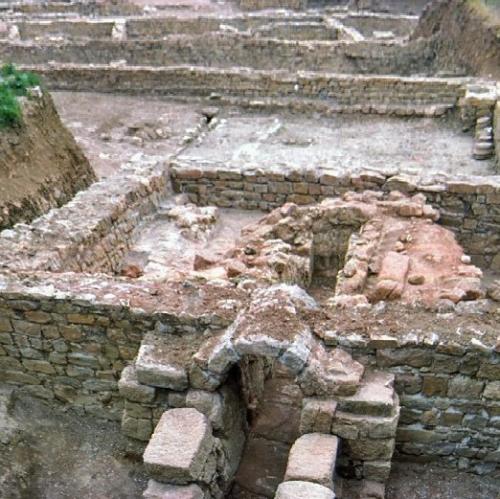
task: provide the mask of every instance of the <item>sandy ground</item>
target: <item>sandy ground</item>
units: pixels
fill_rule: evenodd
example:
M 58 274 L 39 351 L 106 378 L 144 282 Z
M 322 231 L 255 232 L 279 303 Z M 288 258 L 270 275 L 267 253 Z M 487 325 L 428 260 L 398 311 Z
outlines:
M 187 129 L 195 127 L 202 116 L 197 112 L 198 106 L 147 97 L 138 97 L 82 92 L 52 92 L 53 98 L 63 122 L 70 130 L 85 153 L 99 178 L 109 177 L 124 163 L 137 153 L 156 156 L 163 156 L 166 160 L 176 152 L 180 145 Z
M 331 118 L 318 117 L 312 118 L 286 114 L 251 114 L 236 110 L 221 115 L 221 122 L 202 144 L 193 144 L 181 157 L 204 158 L 211 160 L 227 162 L 228 166 L 256 165 L 265 168 L 281 165 L 298 168 L 313 167 L 326 167 L 346 171 L 369 169 L 393 173 L 404 172 L 412 174 L 435 173 L 486 175 L 495 173 L 493 161 L 477 161 L 472 159 L 472 137 L 464 133 L 454 124 L 442 119 L 406 119 L 371 116 L 338 115 Z

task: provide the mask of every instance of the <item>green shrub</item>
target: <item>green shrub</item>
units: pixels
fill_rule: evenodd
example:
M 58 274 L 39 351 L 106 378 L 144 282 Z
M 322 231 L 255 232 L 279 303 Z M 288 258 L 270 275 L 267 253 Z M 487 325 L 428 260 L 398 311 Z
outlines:
M 8 127 L 12 126 L 20 121 L 21 117 L 21 110 L 15 94 L 13 93 L 11 89 L 4 84 L 0 84 L 0 128 Z
M 0 69 L 0 128 L 9 127 L 14 125 L 20 122 L 22 115 L 20 106 L 17 97 L 22 96 L 27 96 L 29 88 L 40 85 L 40 80 L 38 76 L 29 72 L 23 72 L 16 69 L 14 65 L 9 63 L 4 65 Z

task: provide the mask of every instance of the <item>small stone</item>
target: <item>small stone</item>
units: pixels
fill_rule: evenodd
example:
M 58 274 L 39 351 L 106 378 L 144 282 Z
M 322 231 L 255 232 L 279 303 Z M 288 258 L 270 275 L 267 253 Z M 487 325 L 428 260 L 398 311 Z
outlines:
M 421 285 L 425 282 L 425 278 L 423 275 L 419 274 L 413 274 L 409 276 L 408 279 L 409 284 L 414 285 Z

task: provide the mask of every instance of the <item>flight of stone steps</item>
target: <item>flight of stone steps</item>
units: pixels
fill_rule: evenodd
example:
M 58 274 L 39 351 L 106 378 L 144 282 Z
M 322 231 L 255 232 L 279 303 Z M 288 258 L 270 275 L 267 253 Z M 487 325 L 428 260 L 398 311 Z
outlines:
M 145 336 L 135 362 L 124 370 L 119 385 L 125 404 L 122 426 L 128 436 L 148 443 L 144 455 L 144 462 L 151 479 L 144 498 L 168 497 L 258 499 L 277 497 L 283 499 L 306 497 L 333 498 L 336 491 L 341 498 L 343 476 L 363 480 L 360 497 L 384 497 L 384 484 L 389 475 L 399 414 L 399 402 L 393 386 L 393 375 L 379 371 L 367 370 L 342 349 L 327 350 L 319 340 L 304 331 L 304 323 L 293 325 L 289 319 L 303 307 L 311 306 L 294 286 L 281 286 L 257 294 L 253 301 L 228 329 L 211 336 L 193 332 L 182 335 L 156 331 Z M 288 329 L 287 337 L 280 337 L 279 332 L 262 324 L 270 305 L 278 300 L 285 304 L 281 319 Z

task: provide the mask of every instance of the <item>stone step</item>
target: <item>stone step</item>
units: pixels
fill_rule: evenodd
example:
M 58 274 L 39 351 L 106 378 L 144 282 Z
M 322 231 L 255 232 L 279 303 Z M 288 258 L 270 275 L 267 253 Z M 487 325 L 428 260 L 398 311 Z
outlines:
M 197 410 L 189 408 L 170 409 L 163 413 L 145 450 L 143 456 L 144 464 L 147 472 L 157 481 L 177 485 L 185 485 L 195 482 L 210 483 L 214 476 L 216 469 L 216 463 L 214 453 L 216 442 L 212 434 L 212 428 L 207 418 Z
M 334 493 L 328 488 L 318 484 L 301 481 L 288 481 L 280 484 L 274 499 L 335 499 Z
M 337 411 L 368 416 L 393 416 L 398 405 L 398 401 L 395 395 L 394 384 L 394 375 L 389 373 L 378 371 L 367 371 L 362 379 L 358 390 L 352 395 L 337 398 Z
M 333 480 L 338 450 L 339 440 L 336 436 L 319 433 L 310 433 L 302 436 L 295 441 L 290 451 L 285 476 L 285 481 L 301 481 L 312 482 L 324 486 L 333 491 Z

